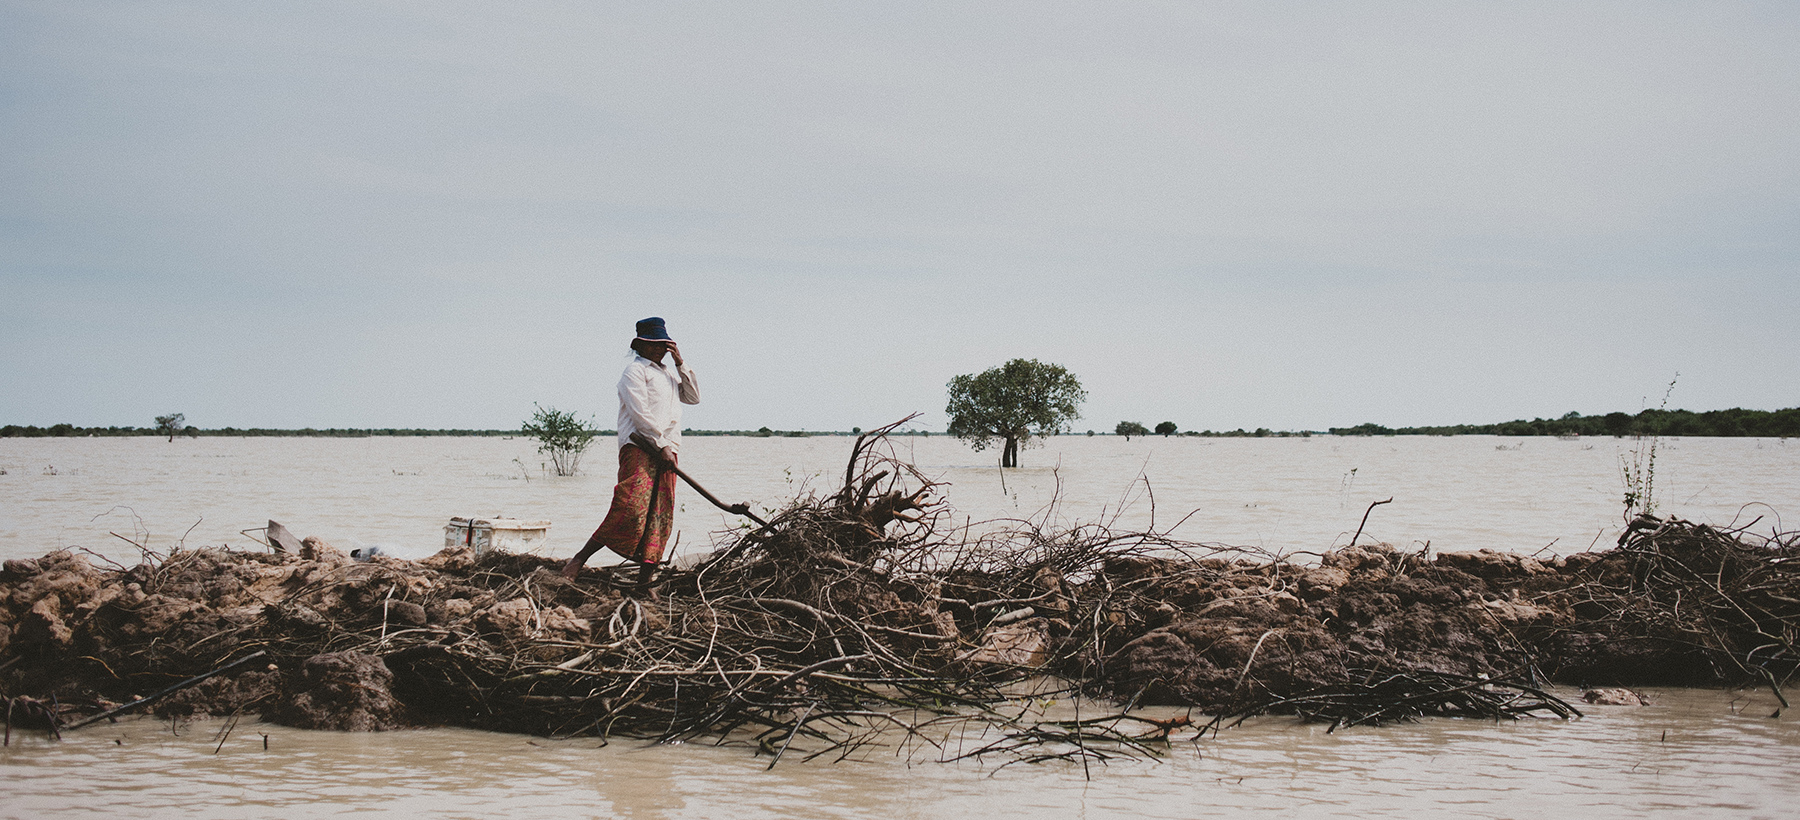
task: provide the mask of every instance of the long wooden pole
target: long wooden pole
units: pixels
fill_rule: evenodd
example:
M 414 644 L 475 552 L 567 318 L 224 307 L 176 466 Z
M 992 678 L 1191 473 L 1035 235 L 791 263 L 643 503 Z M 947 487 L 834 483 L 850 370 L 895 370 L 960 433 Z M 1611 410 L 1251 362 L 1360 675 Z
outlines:
M 747 517 L 761 526 L 767 527 L 769 523 L 753 513 L 746 503 L 727 504 L 711 493 L 677 465 L 665 459 L 661 452 L 649 438 L 641 433 L 633 432 L 630 436 L 631 442 L 659 462 L 666 465 L 691 487 L 714 505 L 727 512 Z

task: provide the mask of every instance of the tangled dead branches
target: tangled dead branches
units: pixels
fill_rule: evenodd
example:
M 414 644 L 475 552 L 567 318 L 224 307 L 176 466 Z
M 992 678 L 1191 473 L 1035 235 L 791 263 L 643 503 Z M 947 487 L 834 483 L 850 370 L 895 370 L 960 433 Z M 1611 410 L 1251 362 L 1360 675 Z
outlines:
M 1592 562 L 1565 595 L 1582 625 L 1570 637 L 1604 666 L 1624 667 L 1612 675 L 1644 674 L 1628 655 L 1641 647 L 1654 647 L 1683 659 L 1676 667 L 1690 681 L 1759 679 L 1768 682 L 1778 694 L 1800 667 L 1800 554 L 1800 533 L 1755 534 L 1749 531 L 1760 519 L 1742 527 L 1723 529 L 1676 519 L 1641 515 L 1621 535 L 1619 548 Z M 1665 660 L 1647 656 L 1640 664 L 1661 664 Z
M 444 724 L 547 735 L 739 743 L 771 757 L 840 758 L 883 750 L 910 756 L 1093 760 L 1153 754 L 1193 724 L 1130 713 L 1135 705 L 1168 703 L 1235 717 L 1272 710 L 1350 725 L 1432 715 L 1576 714 L 1539 684 L 1535 669 L 1560 682 L 1679 682 L 1738 683 L 1751 674 L 1779 687 L 1795 671 L 1800 602 L 1793 536 L 1758 539 L 1672 520 L 1643 521 L 1618 550 L 1545 562 L 1506 553 L 1406 553 L 1381 545 L 1338 549 L 1313 564 L 1097 525 L 1050 526 L 1049 515 L 978 532 L 953 525 L 938 484 L 895 455 L 887 435 L 902 421 L 857 438 L 840 486 L 793 502 L 692 569 L 669 574 L 656 601 L 625 596 L 597 574 L 570 583 L 546 557 L 448 550 L 423 561 L 352 562 L 317 544 L 308 556 L 189 549 L 127 569 L 97 570 L 70 552 L 7 563 L 0 609 L 0 694 L 48 714 L 50 727 L 127 702 L 168 715 L 254 711 L 292 726 L 372 728 Z M 1125 711 L 1052 718 L 1029 703 L 1080 695 L 1123 702 Z
M 1208 728 L 1235 726 L 1252 716 L 1268 713 L 1291 713 L 1308 722 L 1329 722 L 1328 734 L 1341 727 L 1416 720 L 1428 716 L 1450 717 L 1515 718 L 1542 712 L 1560 718 L 1580 717 L 1580 710 L 1524 679 L 1523 673 L 1496 678 L 1427 671 L 1389 671 L 1372 673 L 1362 680 L 1321 686 L 1292 695 L 1268 698 L 1248 703 L 1214 719 Z

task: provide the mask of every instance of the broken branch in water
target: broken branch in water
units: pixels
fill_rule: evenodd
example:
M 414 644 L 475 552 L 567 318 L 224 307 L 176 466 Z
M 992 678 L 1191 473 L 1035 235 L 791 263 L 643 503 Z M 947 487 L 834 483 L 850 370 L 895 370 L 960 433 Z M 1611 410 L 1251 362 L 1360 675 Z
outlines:
M 1574 706 L 1532 685 L 1515 680 L 1522 672 L 1500 678 L 1473 677 L 1442 672 L 1415 671 L 1372 675 L 1364 682 L 1327 685 L 1292 695 L 1271 697 L 1247 703 L 1216 717 L 1209 726 L 1215 730 L 1229 720 L 1232 727 L 1253 716 L 1268 713 L 1293 713 L 1308 722 L 1331 722 L 1330 732 L 1342 727 L 1415 720 L 1429 716 L 1477 717 L 1491 719 L 1514 718 L 1542 711 L 1563 719 L 1582 716 Z
M 266 652 L 260 650 L 213 670 L 176 683 L 152 694 L 112 708 L 68 726 L 68 730 L 75 730 L 91 724 L 147 705 L 175 692 L 237 668 L 252 661 L 266 656 Z

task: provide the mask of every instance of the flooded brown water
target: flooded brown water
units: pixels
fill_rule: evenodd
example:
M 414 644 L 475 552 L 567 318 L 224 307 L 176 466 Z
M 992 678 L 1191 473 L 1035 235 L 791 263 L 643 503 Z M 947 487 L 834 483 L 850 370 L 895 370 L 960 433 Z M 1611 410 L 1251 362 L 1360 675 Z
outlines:
M 304 817 L 351 814 L 469 817 L 960 817 L 1037 814 L 1079 817 L 1191 817 L 1279 811 L 1305 817 L 1540 817 L 1554 812 L 1589 817 L 1790 817 L 1800 796 L 1800 727 L 1765 693 L 1656 690 L 1650 707 L 1591 707 L 1583 720 L 1504 723 L 1444 720 L 1332 734 L 1277 717 L 1172 746 L 1163 761 L 1117 761 L 1107 766 L 935 763 L 936 755 L 872 753 L 841 763 L 785 761 L 773 770 L 744 748 L 560 741 L 451 729 L 356 735 L 299 731 L 244 719 L 221 741 L 222 720 L 174 725 L 150 719 L 86 728 L 57 741 L 21 731 L 0 755 L 0 817 Z M 899 440 L 927 474 L 949 482 L 948 497 L 971 520 L 1044 513 L 1082 522 L 1117 517 L 1118 526 L 1174 525 L 1189 540 L 1315 551 L 1349 540 L 1370 501 L 1396 498 L 1375 512 L 1363 537 L 1438 548 L 1578 551 L 1616 536 L 1622 489 L 1617 460 L 1631 440 L 1419 438 L 1236 440 L 1082 438 L 1065 436 L 1024 454 L 1027 467 L 1001 477 L 988 458 L 941 437 Z M 114 531 L 156 548 L 252 543 L 238 532 L 271 518 L 346 546 L 377 544 L 411 556 L 434 552 L 449 517 L 500 514 L 553 520 L 548 554 L 571 553 L 603 513 L 610 488 L 610 454 L 589 457 L 587 476 L 544 477 L 529 441 L 497 439 L 205 439 L 171 442 L 147 439 L 0 440 L 0 557 L 29 557 L 63 546 L 83 546 L 125 562 L 138 556 Z M 1800 510 L 1800 444 L 1776 440 L 1690 439 L 1662 442 L 1656 476 L 1666 512 L 1717 524 Z M 828 491 L 850 448 L 849 438 L 691 438 L 683 465 L 722 496 L 774 505 L 809 487 Z M 731 524 L 683 489 L 682 550 L 702 549 L 710 531 Z
M 1429 542 L 1434 549 L 1576 552 L 1616 537 L 1622 515 L 1619 457 L 1640 444 L 1627 439 L 1420 437 L 1245 439 L 1059 437 L 1024 453 L 1025 468 L 1001 475 L 989 453 L 975 453 L 950 438 L 897 438 L 903 454 L 945 487 L 962 520 L 1039 516 L 1051 503 L 1064 520 L 1116 520 L 1119 527 L 1172 526 L 1186 539 L 1280 550 L 1319 550 L 1348 541 L 1370 502 L 1393 497 L 1372 515 L 1363 537 L 1405 546 Z M 300 536 L 317 535 L 342 546 L 378 545 L 421 557 L 441 548 L 443 527 L 452 516 L 506 516 L 552 520 L 547 554 L 572 554 L 605 514 L 615 467 L 609 450 L 595 449 L 577 477 L 546 476 L 531 441 L 499 438 L 142 439 L 0 439 L 0 557 L 30 557 L 64 546 L 80 546 L 129 562 L 138 554 L 114 532 L 163 551 L 175 545 L 253 545 L 240 531 L 278 519 Z M 1666 512 L 1713 524 L 1764 517 L 1760 527 L 1800 508 L 1800 440 L 1687 438 L 1660 443 L 1656 490 Z M 832 490 L 854 440 L 846 437 L 776 438 L 689 437 L 683 467 L 725 500 L 777 506 L 801 491 Z M 737 524 L 684 486 L 678 491 L 680 550 L 705 549 L 714 531 Z
M 1501 723 L 1436 719 L 1409 725 L 1327 732 L 1286 718 L 1265 718 L 1199 741 L 1177 741 L 1160 761 L 1119 761 L 1089 769 L 1067 762 L 1010 766 L 908 762 L 883 751 L 840 763 L 784 761 L 772 770 L 744 748 L 545 739 L 448 729 L 369 734 L 310 732 L 243 720 L 220 744 L 225 719 L 181 724 L 145 718 L 80 730 L 59 741 L 20 735 L 0 755 L 4 818 L 130 816 L 202 818 L 362 816 L 732 818 L 819 817 L 947 818 L 1021 816 L 1090 817 L 1202 817 L 1278 811 L 1300 817 L 1610 817 L 1786 818 L 1800 794 L 1800 729 L 1792 719 L 1768 719 L 1776 704 L 1768 694 L 1649 689 L 1654 706 L 1588 708 L 1584 720 Z

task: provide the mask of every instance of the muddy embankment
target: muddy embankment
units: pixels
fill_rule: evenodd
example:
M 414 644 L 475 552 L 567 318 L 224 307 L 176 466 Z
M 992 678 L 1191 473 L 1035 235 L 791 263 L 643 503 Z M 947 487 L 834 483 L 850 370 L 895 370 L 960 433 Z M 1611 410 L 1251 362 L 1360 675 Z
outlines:
M 1084 693 L 1131 705 L 1187 705 L 1211 715 L 1284 710 L 1337 721 L 1435 714 L 1512 714 L 1561 703 L 1539 689 L 1545 685 L 1784 685 L 1800 660 L 1800 538 L 1728 532 L 1672 519 L 1638 518 L 1615 549 L 1544 560 L 1494 552 L 1422 554 L 1379 545 L 1339 549 L 1307 563 L 1089 526 L 1051 530 L 1027 522 L 1001 533 L 959 542 L 922 476 L 881 452 L 879 434 L 857 448 L 837 494 L 800 500 L 706 564 L 666 576 L 655 597 L 624 594 L 599 570 L 569 583 L 549 558 L 449 550 L 417 563 L 382 557 L 360 563 L 311 538 L 302 554 L 208 548 L 150 557 L 136 567 L 106 567 L 75 551 L 7 562 L 0 578 L 0 694 L 7 698 L 10 727 L 58 728 L 156 694 L 131 708 L 168 717 L 249 714 L 296 727 L 367 730 L 441 724 L 554 735 L 729 738 L 777 756 L 792 746 L 845 755 L 885 730 L 916 734 L 961 721 L 998 723 L 1014 745 L 1068 742 L 1091 756 L 1107 731 L 1126 746 L 1169 735 L 1170 724 L 1140 720 L 1148 733 L 1033 725 L 1001 707 L 1019 677 L 1051 676 Z M 1335 713 L 1319 692 L 1383 708 Z

